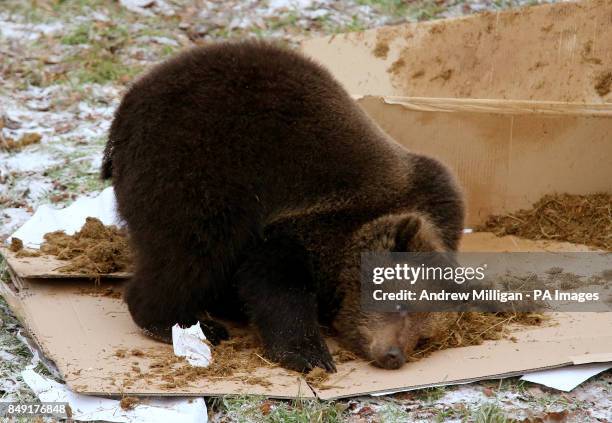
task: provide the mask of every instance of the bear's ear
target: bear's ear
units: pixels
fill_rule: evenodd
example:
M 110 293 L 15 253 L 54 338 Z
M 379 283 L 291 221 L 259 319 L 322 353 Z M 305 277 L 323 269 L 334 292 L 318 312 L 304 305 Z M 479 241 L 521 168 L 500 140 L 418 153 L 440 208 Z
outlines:
M 423 220 L 418 214 L 408 214 L 400 220 L 397 224 L 396 230 L 394 252 L 402 252 L 409 251 L 408 247 L 411 245 L 413 240 L 417 236 L 423 225 Z

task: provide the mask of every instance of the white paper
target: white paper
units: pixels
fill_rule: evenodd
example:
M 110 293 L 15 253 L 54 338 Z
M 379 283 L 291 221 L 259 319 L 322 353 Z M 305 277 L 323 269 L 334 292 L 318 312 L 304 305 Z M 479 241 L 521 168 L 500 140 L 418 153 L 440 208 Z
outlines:
M 527 374 L 520 378 L 523 380 L 539 384 L 563 391 L 568 392 L 590 378 L 602 372 L 612 368 L 612 362 L 606 363 L 592 363 L 547 370 L 539 371 Z
M 138 404 L 131 410 L 123 410 L 120 405 L 120 401 L 116 400 L 78 394 L 71 391 L 67 386 L 36 373 L 32 368 L 28 368 L 21 373 L 24 380 L 42 402 L 67 402 L 71 409 L 73 420 L 92 421 L 98 420 L 114 422 L 147 423 L 165 423 L 169 422 L 200 423 L 206 423 L 208 419 L 206 405 L 203 398 L 178 398 L 174 397 L 154 398 L 142 398 L 142 403 Z
M 210 347 L 204 342 L 206 339 L 199 322 L 192 326 L 187 328 L 182 328 L 177 324 L 172 327 L 173 350 L 175 355 L 181 357 L 185 357 L 188 362 L 193 366 L 202 367 L 207 367 L 210 363 L 212 359 Z
M 8 241 L 13 237 L 21 239 L 27 248 L 39 248 L 43 241 L 44 234 L 62 229 L 68 234 L 72 234 L 81 229 L 87 217 L 95 217 L 99 219 L 106 225 L 121 225 L 121 220 L 116 211 L 116 202 L 113 187 L 108 187 L 95 197 L 81 197 L 64 209 L 57 209 L 49 205 L 43 205 L 38 208 L 33 216 L 15 232 L 11 236 Z

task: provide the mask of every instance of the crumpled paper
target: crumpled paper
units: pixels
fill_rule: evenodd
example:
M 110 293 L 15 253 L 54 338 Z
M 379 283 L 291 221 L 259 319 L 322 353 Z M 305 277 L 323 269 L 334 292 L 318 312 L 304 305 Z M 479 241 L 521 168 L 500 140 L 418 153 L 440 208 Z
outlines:
M 211 348 L 204 342 L 206 339 L 199 322 L 192 326 L 187 328 L 182 328 L 177 324 L 172 327 L 172 332 L 173 348 L 175 356 L 184 357 L 192 366 L 203 367 L 207 367 L 212 360 Z
M 42 402 L 65 402 L 69 404 L 73 421 L 104 421 L 120 423 L 163 423 L 167 422 L 188 423 L 206 423 L 208 420 L 206 404 L 203 397 L 165 397 L 161 398 L 151 397 L 141 397 L 142 402 L 136 405 L 133 409 L 127 410 L 122 409 L 119 400 L 88 395 L 79 394 L 70 390 L 68 386 L 38 373 L 34 370 L 40 363 L 54 375 L 59 376 L 59 371 L 46 360 L 42 359 L 38 349 L 34 343 L 19 333 L 18 337 L 32 353 L 32 361 L 21 374 L 24 381 Z
M 67 402 L 70 406 L 73 420 L 84 421 L 105 421 L 121 423 L 161 423 L 170 422 L 193 423 L 207 423 L 207 409 L 204 398 L 143 398 L 142 403 L 137 405 L 131 410 L 125 410 L 121 408 L 119 400 L 79 394 L 71 391 L 67 386 L 35 372 L 29 365 L 26 370 L 22 371 L 22 378 L 35 393 L 42 402 Z

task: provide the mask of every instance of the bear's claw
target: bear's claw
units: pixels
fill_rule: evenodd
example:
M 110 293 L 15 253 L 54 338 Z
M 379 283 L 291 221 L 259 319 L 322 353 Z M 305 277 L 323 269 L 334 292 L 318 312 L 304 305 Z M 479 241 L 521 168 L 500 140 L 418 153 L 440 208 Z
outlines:
M 285 368 L 299 372 L 306 373 L 317 367 L 322 368 L 328 372 L 333 373 L 337 371 L 332 357 L 324 340 L 320 339 L 313 342 L 312 340 L 305 340 L 297 346 L 283 351 L 278 348 L 275 349 L 279 352 L 271 354 L 271 358 L 278 362 Z

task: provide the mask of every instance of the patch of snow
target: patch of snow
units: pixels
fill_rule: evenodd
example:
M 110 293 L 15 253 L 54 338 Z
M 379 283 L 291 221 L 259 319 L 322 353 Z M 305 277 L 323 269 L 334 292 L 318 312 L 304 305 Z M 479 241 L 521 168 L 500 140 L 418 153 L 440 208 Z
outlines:
M 4 21 L 0 23 L 0 38 L 20 40 L 28 40 L 32 41 L 40 38 L 41 34 L 37 32 L 31 30 L 31 26 L 17 23 L 9 22 Z
M 460 403 L 479 404 L 487 401 L 488 399 L 483 393 L 481 388 L 473 385 L 462 385 L 454 389 L 446 391 L 443 397 L 434 402 L 437 404 L 449 405 L 451 404 Z
M 91 160 L 90 166 L 89 173 L 96 173 L 100 172 L 100 168 L 102 167 L 103 154 L 98 154 L 93 157 L 89 159 Z
M 178 47 L 179 43 L 175 40 L 168 37 L 158 36 L 142 36 L 137 39 L 139 42 L 148 43 L 156 43 L 161 45 L 165 45 Z
M 23 179 L 18 181 L 13 188 L 14 193 L 18 196 L 27 198 L 31 203 L 36 203 L 47 195 L 52 190 L 53 184 L 46 180 L 37 176 L 30 179 Z
M 48 153 L 40 151 L 23 151 L 2 160 L 0 166 L 5 167 L 8 171 L 21 172 L 32 172 L 41 171 L 58 164 L 62 161 L 58 159 L 54 158 Z
M 315 4 L 317 0 L 271 0 L 269 3 L 269 7 L 271 10 L 288 9 L 303 9 L 312 8 Z
M 0 235 L 8 235 L 11 233 L 30 219 L 31 215 L 28 211 L 22 208 L 5 208 L 0 214 L 0 219 L 5 220 L 0 227 Z
M 0 359 L 6 362 L 10 362 L 18 360 L 17 359 L 17 357 L 9 352 L 8 351 L 0 350 Z

